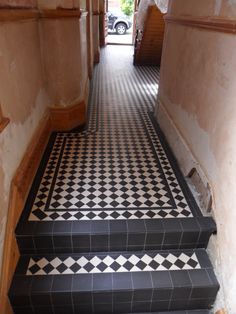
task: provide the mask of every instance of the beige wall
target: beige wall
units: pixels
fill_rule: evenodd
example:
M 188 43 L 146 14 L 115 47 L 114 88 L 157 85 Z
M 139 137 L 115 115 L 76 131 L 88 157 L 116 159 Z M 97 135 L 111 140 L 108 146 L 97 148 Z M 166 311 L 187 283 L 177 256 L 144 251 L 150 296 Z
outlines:
M 87 76 L 87 52 L 86 29 L 86 18 L 81 18 L 80 23 L 77 18 L 72 18 L 70 19 L 46 19 L 41 22 L 42 48 L 47 88 L 51 101 L 51 106 L 70 106 L 82 100 Z
M 236 184 L 236 102 L 236 38 L 234 34 L 206 30 L 175 24 L 168 24 L 166 30 L 159 91 L 160 103 L 156 110 L 158 119 L 166 134 L 168 140 L 174 150 L 183 169 L 191 167 L 190 155 L 178 149 L 177 141 L 183 141 L 191 152 L 194 160 L 191 164 L 199 164 L 212 188 L 214 200 L 213 207 L 213 214 L 216 220 L 218 230 L 218 234 L 212 238 L 209 251 L 222 287 L 215 308 L 225 306 L 231 314 L 236 313 L 236 251 L 235 232 L 236 210 L 235 196 Z M 236 18 L 236 5 L 235 1 L 171 0 L 169 14 L 176 16 L 183 15 L 225 17 Z
M 0 264 L 1 260 L 6 223 L 7 217 L 9 192 L 11 181 L 29 142 L 35 130 L 49 103 L 49 99 L 45 90 L 42 72 L 39 40 L 38 25 L 37 21 L 28 21 L 20 23 L 10 23 L 0 24 L 0 88 L 0 102 L 4 116 L 10 118 L 10 123 L 0 134 L 0 233 Z
M 0 135 L 0 267 L 1 267 L 5 229 L 8 211 L 10 183 L 33 135 L 48 107 L 55 106 L 69 106 L 81 100 L 85 92 L 85 87 L 88 80 L 87 57 L 87 42 L 86 15 L 79 18 L 39 19 L 0 23 L 0 103 L 4 116 L 10 118 L 10 122 Z M 32 8 L 38 4 L 40 9 L 73 8 L 85 8 L 87 1 L 71 0 L 17 0 L 13 1 L 1 0 L 0 6 L 5 8 L 12 7 Z

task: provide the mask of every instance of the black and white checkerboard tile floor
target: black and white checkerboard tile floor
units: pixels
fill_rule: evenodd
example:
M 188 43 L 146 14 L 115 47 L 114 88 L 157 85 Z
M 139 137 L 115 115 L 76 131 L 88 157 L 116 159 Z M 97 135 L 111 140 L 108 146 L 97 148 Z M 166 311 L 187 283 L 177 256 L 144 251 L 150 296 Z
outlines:
M 159 69 L 154 67 L 144 68 L 140 67 L 134 68 L 131 63 L 130 48 L 125 48 L 125 54 L 121 50 L 122 58 L 122 65 L 118 62 L 114 66 L 114 58 L 118 57 L 115 47 L 110 47 L 103 52 L 102 63 L 96 68 L 93 82 L 89 112 L 89 122 L 86 131 L 80 132 L 56 133 L 44 159 L 43 172 L 36 180 L 37 190 L 34 201 L 30 204 L 31 210 L 28 220 L 33 221 L 97 220 L 105 220 L 167 218 L 180 218 L 193 217 L 197 210 L 191 195 L 187 191 L 186 185 L 177 170 L 172 157 L 163 146 L 163 141 L 155 126 L 149 113 L 153 110 L 156 102 L 159 76 Z M 111 77 L 116 73 L 115 80 Z
M 150 252 L 148 253 L 127 253 L 103 255 L 104 254 L 90 255 L 86 255 L 75 257 L 52 257 L 32 258 L 30 259 L 27 271 L 27 275 L 49 275 L 72 274 L 104 273 L 110 273 L 154 271 L 183 270 L 200 269 L 201 267 L 195 252 L 187 253 L 182 252 L 178 253 L 156 253 Z

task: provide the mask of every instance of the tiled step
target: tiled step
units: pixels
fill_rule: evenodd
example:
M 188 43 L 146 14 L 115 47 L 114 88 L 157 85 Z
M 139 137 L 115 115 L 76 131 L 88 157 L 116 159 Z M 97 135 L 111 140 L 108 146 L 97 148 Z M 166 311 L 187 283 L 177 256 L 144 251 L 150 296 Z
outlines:
M 210 314 L 210 311 L 208 310 L 184 310 L 182 311 L 171 311 L 165 312 L 167 311 L 163 312 L 164 311 L 160 312 L 156 312 L 152 314 Z M 138 313 L 141 314 L 149 314 L 147 313 Z M 132 313 L 128 313 L 126 314 L 130 314 Z
M 152 249 L 156 250 L 175 249 L 206 248 L 210 237 L 216 230 L 216 225 L 212 218 L 208 217 L 194 217 L 190 218 L 154 219 L 143 219 L 137 220 L 133 219 L 125 220 L 82 221 L 46 222 L 20 222 L 16 230 L 16 235 L 19 247 L 22 254 L 60 253 L 72 253 L 106 251 L 114 251 L 147 250 Z
M 169 251 L 123 252 L 109 253 L 67 254 L 22 256 L 17 267 L 9 293 L 10 300 L 16 314 L 52 314 L 111 313 L 133 313 L 201 309 L 210 309 L 214 302 L 219 286 L 208 257 L 204 249 L 196 249 L 198 250 Z
M 210 314 L 210 311 L 208 310 L 184 310 L 182 311 L 171 311 L 165 312 L 167 311 L 163 312 L 164 311 L 160 312 L 156 312 L 152 314 Z M 143 313 L 138 313 L 141 314 L 148 314 L 147 312 L 145 313 L 141 312 Z M 126 314 L 130 314 L 132 313 L 128 313 Z

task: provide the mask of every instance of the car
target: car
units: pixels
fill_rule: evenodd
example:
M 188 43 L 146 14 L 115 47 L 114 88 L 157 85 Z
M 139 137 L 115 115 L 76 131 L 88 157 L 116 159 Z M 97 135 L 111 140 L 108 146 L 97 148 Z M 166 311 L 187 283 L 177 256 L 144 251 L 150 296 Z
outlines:
M 109 12 L 107 13 L 108 21 L 108 29 L 112 31 L 117 31 L 115 32 L 119 35 L 124 35 L 127 31 L 127 30 L 131 28 L 132 24 L 131 20 L 125 16 L 123 16 L 113 12 Z

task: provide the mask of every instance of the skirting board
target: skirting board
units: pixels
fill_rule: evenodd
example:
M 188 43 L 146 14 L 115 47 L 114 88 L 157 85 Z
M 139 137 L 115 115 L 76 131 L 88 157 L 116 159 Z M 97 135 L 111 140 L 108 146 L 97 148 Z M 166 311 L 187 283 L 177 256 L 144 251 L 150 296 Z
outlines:
M 15 228 L 24 206 L 30 188 L 34 177 L 39 165 L 43 153 L 52 130 L 49 112 L 47 112 L 39 124 L 27 149 L 21 162 L 11 183 L 10 198 L 7 221 L 5 239 L 4 243 L 3 262 L 1 274 L 2 274 L 0 285 L 0 313 L 9 314 L 13 314 L 7 295 L 11 281 L 19 256 L 19 252 L 15 236 Z
M 89 81 L 88 79 L 85 88 L 83 98 L 84 99 L 68 107 L 51 107 L 50 110 L 50 114 L 52 126 L 53 130 L 58 131 L 68 131 L 78 126 L 83 126 L 86 122 L 86 112 L 89 94 Z
M 208 179 L 203 171 L 201 166 L 191 151 L 183 136 L 177 127 L 169 114 L 165 108 L 163 102 L 159 97 L 158 105 L 155 112 L 155 116 L 169 144 L 175 155 L 180 167 L 182 172 L 185 177 L 188 177 L 193 169 L 197 169 L 196 170 L 199 176 L 203 185 L 208 189 L 212 195 L 212 190 Z M 204 213 L 207 214 L 207 212 Z

